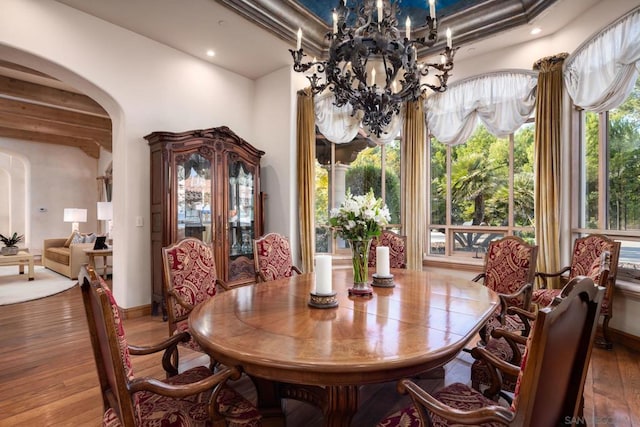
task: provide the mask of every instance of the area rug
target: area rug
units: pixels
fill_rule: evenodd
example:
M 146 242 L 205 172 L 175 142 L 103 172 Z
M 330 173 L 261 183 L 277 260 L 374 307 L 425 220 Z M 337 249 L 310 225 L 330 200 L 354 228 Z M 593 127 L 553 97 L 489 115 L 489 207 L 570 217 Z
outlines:
M 25 266 L 25 274 L 19 275 L 17 266 L 2 266 L 0 269 L 0 305 L 4 305 L 18 303 L 46 297 L 66 290 L 71 288 L 77 284 L 77 280 L 71 280 L 67 277 L 47 269 L 42 266 L 35 266 L 34 275 L 35 279 L 32 281 L 28 281 L 27 271 L 29 267 Z

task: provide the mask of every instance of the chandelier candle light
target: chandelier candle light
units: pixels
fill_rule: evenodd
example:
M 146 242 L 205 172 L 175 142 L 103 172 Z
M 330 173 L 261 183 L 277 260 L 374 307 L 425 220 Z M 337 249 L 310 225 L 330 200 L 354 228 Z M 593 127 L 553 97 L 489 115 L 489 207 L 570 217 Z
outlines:
M 419 48 L 430 47 L 436 43 L 438 37 L 435 9 L 435 0 L 428 0 L 430 13 L 426 18 L 426 26 L 413 30 L 418 36 L 411 40 L 411 18 L 406 18 L 404 37 L 399 34 L 397 18 L 398 1 L 386 0 L 365 0 L 351 8 L 347 7 L 347 0 L 339 0 L 339 4 L 333 11 L 333 22 L 332 31 L 326 35 L 330 41 L 329 58 L 323 61 L 313 60 L 309 62 L 303 62 L 305 54 L 302 48 L 302 31 L 298 28 L 296 50 L 290 50 L 294 63 L 293 68 L 295 72 L 313 73 L 307 76 L 314 94 L 318 94 L 328 88 L 334 93 L 336 107 L 351 104 L 354 114 L 362 112 L 362 124 L 378 137 L 388 128 L 395 114 L 399 114 L 402 102 L 415 101 L 428 89 L 438 92 L 446 91 L 449 73 L 453 68 L 453 58 L 456 50 L 452 48 L 452 36 L 450 28 L 446 32 L 446 46 L 441 53 L 441 61 L 437 63 L 421 63 L 417 60 Z M 353 11 L 356 15 L 353 28 L 347 27 L 349 16 Z M 422 80 L 429 75 L 431 71 L 435 73 L 433 83 Z

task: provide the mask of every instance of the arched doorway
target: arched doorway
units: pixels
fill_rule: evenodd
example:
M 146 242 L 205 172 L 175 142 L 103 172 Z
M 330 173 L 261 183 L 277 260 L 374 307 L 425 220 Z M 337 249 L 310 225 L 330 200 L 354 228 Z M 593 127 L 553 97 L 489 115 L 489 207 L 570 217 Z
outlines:
M 63 222 L 63 208 L 79 207 L 87 209 L 90 220 L 81 231 L 102 233 L 107 229 L 97 218 L 97 202 L 106 199 L 103 183 L 95 179 L 112 169 L 112 123 L 109 112 L 92 98 L 104 100 L 109 109 L 119 114 L 119 108 L 110 96 L 70 71 L 39 57 L 1 45 L 0 52 L 5 59 L 0 61 L 0 184 L 0 232 L 25 234 L 24 246 L 37 256 L 41 254 L 44 238 L 67 237 L 70 231 L 68 225 Z M 30 152 L 41 160 L 31 161 Z M 27 146 L 37 147 L 28 151 Z M 30 175 L 31 164 L 35 168 Z M 49 168 L 45 176 L 44 168 Z M 58 174 L 67 176 L 62 179 Z

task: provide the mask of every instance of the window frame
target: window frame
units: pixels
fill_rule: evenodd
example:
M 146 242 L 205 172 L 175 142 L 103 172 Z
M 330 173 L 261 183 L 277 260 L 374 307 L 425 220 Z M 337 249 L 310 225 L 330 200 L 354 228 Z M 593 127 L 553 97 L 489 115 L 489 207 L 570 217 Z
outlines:
M 576 183 L 580 191 L 574 193 L 571 198 L 572 213 L 571 222 L 571 242 L 578 238 L 590 235 L 602 235 L 621 242 L 640 242 L 640 230 L 616 230 L 608 228 L 609 216 L 609 198 L 608 183 L 609 169 L 608 158 L 610 141 L 609 136 L 609 111 L 598 113 L 598 213 L 597 228 L 588 228 L 580 225 L 585 223 L 584 213 L 587 178 L 583 179 L 586 175 L 586 165 L 584 149 L 586 145 L 586 111 L 574 105 L 572 111 L 572 118 L 575 124 L 573 128 L 575 136 L 572 140 L 571 153 L 576 162 L 581 167 L 574 167 L 570 178 L 572 183 Z M 619 262 L 617 273 L 617 280 L 624 280 L 640 284 L 640 277 L 637 270 L 626 268 Z
M 445 219 L 446 224 L 432 224 L 432 191 L 431 180 L 432 164 L 430 160 L 432 151 L 433 135 L 429 134 L 427 138 L 427 162 L 426 166 L 428 183 L 426 187 L 427 222 L 424 245 L 425 251 L 423 258 L 423 262 L 471 264 L 478 264 L 484 261 L 484 251 L 478 247 L 475 252 L 471 251 L 468 255 L 462 254 L 454 248 L 455 233 L 498 234 L 502 236 L 517 235 L 521 233 L 535 233 L 535 226 L 516 226 L 514 210 L 515 200 L 514 190 L 515 176 L 515 135 L 517 131 L 508 135 L 509 147 L 508 160 L 509 164 L 508 179 L 508 187 L 509 196 L 507 218 L 508 225 L 502 226 L 474 225 L 458 225 L 452 224 L 452 187 L 451 183 L 452 167 L 452 145 L 446 145 L 446 182 Z M 436 254 L 431 252 L 431 231 L 444 229 L 445 239 L 444 254 Z M 522 125 L 524 126 L 535 122 L 533 115 Z

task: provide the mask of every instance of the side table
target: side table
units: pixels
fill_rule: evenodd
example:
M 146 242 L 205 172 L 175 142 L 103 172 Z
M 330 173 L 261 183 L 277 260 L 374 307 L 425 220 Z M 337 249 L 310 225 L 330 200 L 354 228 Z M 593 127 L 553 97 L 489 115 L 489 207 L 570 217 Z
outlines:
M 107 280 L 108 269 L 113 266 L 107 263 L 107 258 L 113 255 L 113 251 L 111 247 L 107 249 L 85 249 L 84 252 L 88 255 L 89 259 L 89 263 L 97 273 L 98 268 L 96 267 L 95 260 L 96 257 L 103 257 L 103 264 L 102 268 L 103 272 L 102 276 L 104 280 Z

